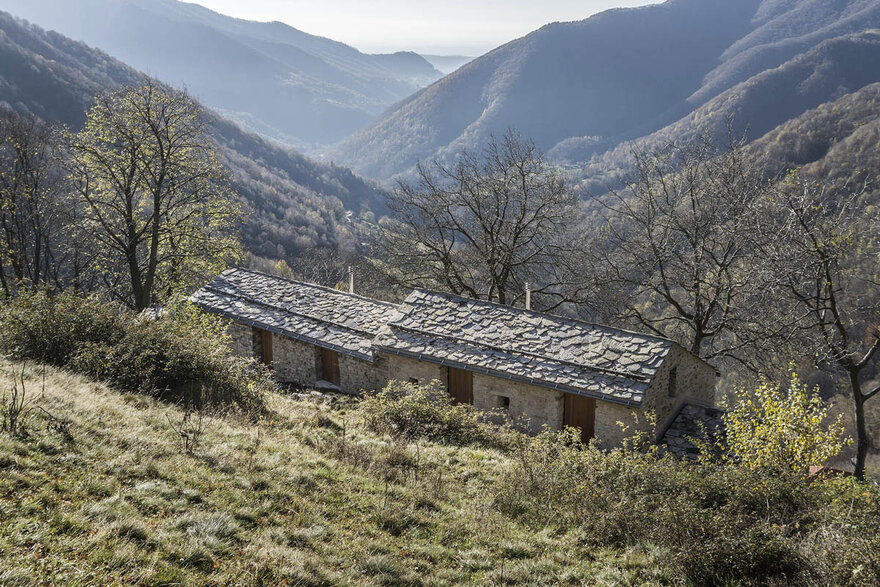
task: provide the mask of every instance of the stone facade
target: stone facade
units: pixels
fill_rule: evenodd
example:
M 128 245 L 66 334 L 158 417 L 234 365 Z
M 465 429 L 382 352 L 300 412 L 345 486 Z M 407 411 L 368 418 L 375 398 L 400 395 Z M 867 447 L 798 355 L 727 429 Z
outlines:
M 715 369 L 694 355 L 674 345 L 652 381 L 643 399 L 642 412 L 652 411 L 656 416 L 656 428 L 651 431 L 658 439 L 681 409 L 684 404 L 693 404 L 709 407 L 714 406 L 717 375 Z M 673 369 L 675 374 L 672 378 Z
M 641 410 L 619 404 L 597 400 L 596 406 L 594 434 L 598 445 L 603 448 L 612 448 L 619 447 L 625 438 L 638 428 L 644 429 L 646 425 Z M 624 431 L 618 422 L 627 426 L 630 430 Z
M 480 374 L 474 374 L 473 385 L 473 394 L 474 406 L 479 409 L 488 410 L 504 408 L 504 398 L 508 398 L 509 402 L 507 413 L 511 420 L 530 433 L 538 433 L 546 427 L 556 430 L 561 427 L 563 419 L 563 394 L 546 388 L 528 384 Z
M 280 383 L 304 386 L 314 385 L 321 378 L 321 354 L 320 347 L 277 334 L 273 334 L 273 361 L 272 366 L 276 378 Z M 379 357 L 374 363 L 347 355 L 339 354 L 340 388 L 345 393 L 355 394 L 365 391 L 381 390 L 388 383 L 388 359 Z M 262 347 L 260 331 L 253 327 L 230 320 L 227 331 L 231 338 L 231 347 L 234 354 L 239 357 L 260 359 L 262 355 Z
M 340 355 L 339 359 L 340 375 L 341 382 L 340 386 L 343 392 L 351 394 L 358 394 L 364 391 L 378 391 L 384 388 L 389 379 L 388 365 L 389 361 L 384 357 L 378 357 L 375 362 L 370 362 L 346 355 Z
M 313 385 L 318 378 L 319 373 L 317 355 L 319 351 L 314 345 L 273 334 L 273 367 L 276 377 L 279 382 L 306 386 Z
M 421 361 L 395 355 L 388 355 L 388 372 L 391 379 L 399 380 L 404 382 L 411 381 L 422 384 L 428 384 L 436 379 L 444 388 L 447 383 L 447 375 L 446 368 L 436 363 Z
M 251 358 L 257 356 L 258 349 L 255 345 L 254 329 L 247 325 L 227 319 L 227 333 L 231 339 L 231 348 L 234 355 L 243 358 Z
M 716 374 L 712 367 L 682 349 L 675 346 L 650 385 L 642 407 L 633 407 L 601 400 L 596 400 L 595 425 L 595 438 L 603 448 L 618 447 L 627 436 L 640 429 L 653 434 L 660 434 L 684 403 L 695 403 L 713 406 Z M 556 430 L 562 428 L 564 415 L 564 394 L 545 387 L 474 373 L 473 378 L 473 399 L 475 407 L 482 410 L 503 409 L 508 398 L 506 410 L 510 418 L 530 433 L 537 433 L 546 427 Z M 447 384 L 447 368 L 437 363 L 390 355 L 387 359 L 389 378 L 426 384 L 436 379 L 444 389 Z M 645 414 L 653 410 L 657 416 L 657 428 L 651 428 Z M 671 374 L 675 368 L 675 395 L 669 396 Z M 627 431 L 618 424 L 623 423 Z

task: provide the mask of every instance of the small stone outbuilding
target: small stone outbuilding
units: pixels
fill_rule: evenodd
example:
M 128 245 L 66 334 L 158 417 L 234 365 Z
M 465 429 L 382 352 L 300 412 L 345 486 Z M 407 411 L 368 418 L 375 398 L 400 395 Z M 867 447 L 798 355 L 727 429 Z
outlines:
M 306 386 L 328 387 L 350 393 L 381 389 L 391 379 L 424 383 L 438 381 L 456 401 L 487 410 L 501 410 L 526 429 L 536 433 L 544 428 L 579 427 L 584 438 L 595 438 L 605 446 L 618 446 L 624 435 L 619 422 L 644 429 L 659 440 L 686 406 L 713 407 L 716 373 L 712 367 L 671 340 L 442 293 L 417 290 L 398 306 L 327 288 L 233 268 L 221 275 L 194 295 L 191 300 L 207 311 L 229 319 L 234 348 L 239 355 L 260 358 L 275 369 L 279 381 Z M 643 416 L 649 411 L 657 416 L 653 425 Z

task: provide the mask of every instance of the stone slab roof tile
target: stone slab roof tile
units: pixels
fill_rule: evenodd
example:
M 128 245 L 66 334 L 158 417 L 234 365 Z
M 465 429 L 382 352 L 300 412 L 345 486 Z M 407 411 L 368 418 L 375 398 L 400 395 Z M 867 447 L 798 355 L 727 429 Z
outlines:
M 647 388 L 674 343 L 665 339 L 455 296 L 447 294 L 418 290 L 411 294 L 377 337 L 375 343 L 380 350 L 394 352 L 445 364 L 454 364 L 544 386 L 624 403 L 640 403 Z
M 693 440 L 709 441 L 710 446 L 724 435 L 723 410 L 690 404 L 685 404 L 672 421 L 662 437 L 660 443 L 664 448 L 676 457 L 689 460 L 696 460 L 700 454 L 700 449 L 694 444 Z
M 367 360 L 374 360 L 372 339 L 397 310 L 395 305 L 370 299 L 320 286 L 290 280 L 241 269 L 231 269 L 224 272 L 193 295 L 190 300 L 210 313 L 220 315 L 270 331 Z

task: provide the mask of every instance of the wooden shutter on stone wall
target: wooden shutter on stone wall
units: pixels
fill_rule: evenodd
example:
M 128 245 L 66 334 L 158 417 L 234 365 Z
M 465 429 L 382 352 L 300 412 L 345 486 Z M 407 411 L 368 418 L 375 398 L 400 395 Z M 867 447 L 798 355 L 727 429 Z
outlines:
M 261 359 L 263 364 L 271 366 L 274 361 L 273 334 L 270 331 L 260 330 L 261 340 Z

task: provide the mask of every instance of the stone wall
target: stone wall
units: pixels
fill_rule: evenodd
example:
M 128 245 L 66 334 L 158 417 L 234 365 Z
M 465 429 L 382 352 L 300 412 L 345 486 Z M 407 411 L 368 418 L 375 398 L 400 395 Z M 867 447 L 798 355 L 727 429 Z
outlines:
M 227 333 L 231 338 L 231 349 L 234 355 L 243 358 L 259 358 L 259 348 L 255 348 L 255 333 L 253 328 L 247 325 L 227 319 L 224 319 L 227 325 Z
M 437 364 L 408 358 L 395 355 L 387 355 L 389 378 L 406 382 L 412 380 L 421 384 L 428 384 L 434 380 L 439 381 L 441 387 L 445 389 L 447 384 L 447 374 L 446 367 Z
M 495 410 L 503 407 L 505 397 L 509 398 L 508 416 L 530 433 L 538 433 L 546 426 L 555 430 L 562 428 L 564 412 L 564 393 L 538 386 L 475 373 L 473 385 L 474 407 L 483 410 Z M 595 435 L 601 446 L 609 448 L 619 446 L 625 436 L 617 422 L 621 421 L 630 427 L 630 433 L 635 429 L 637 411 L 630 407 L 597 400 L 596 410 Z M 437 364 L 392 355 L 388 357 L 388 377 L 404 381 L 414 379 L 424 384 L 437 379 L 445 389 L 447 376 L 445 367 Z M 642 418 L 639 422 L 644 426 L 646 421 Z
M 383 389 L 388 381 L 388 359 L 380 356 L 375 362 L 370 362 L 347 355 L 339 355 L 340 376 L 341 382 L 340 386 L 343 392 L 355 395 L 365 391 L 377 391 Z
M 474 407 L 485 410 L 503 408 L 504 398 L 509 398 L 508 416 L 520 427 L 532 433 L 538 433 L 546 427 L 556 430 L 561 427 L 563 419 L 563 394 L 550 389 L 528 384 L 480 374 L 474 374 L 473 387 Z
M 653 431 L 656 436 L 662 433 L 684 404 L 688 403 L 711 407 L 715 404 L 716 373 L 714 368 L 675 344 L 670 351 L 651 384 L 646 392 L 642 410 L 646 412 L 651 411 L 656 415 L 657 428 Z M 671 373 L 674 368 L 676 373 L 674 389 L 671 393 Z
M 645 430 L 648 426 L 646 420 L 642 417 L 639 410 L 624 405 L 597 400 L 596 404 L 595 427 L 595 438 L 599 447 L 607 449 L 620 447 L 624 439 L 640 429 Z M 625 431 L 618 423 L 624 424 L 629 429 Z
M 273 367 L 276 379 L 283 383 L 290 383 L 305 386 L 313 385 L 318 378 L 318 368 L 319 362 L 316 357 L 318 349 L 313 345 L 276 334 L 273 334 Z

